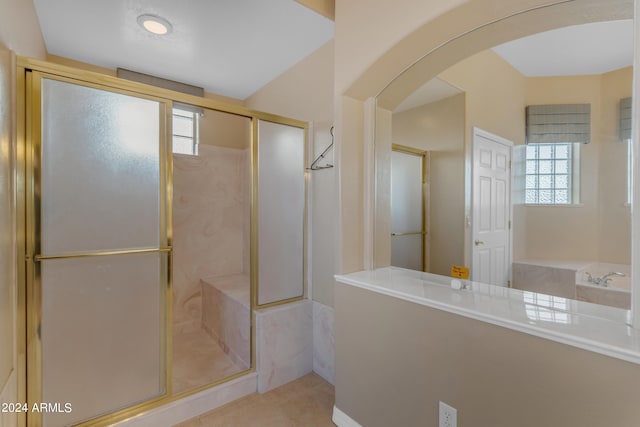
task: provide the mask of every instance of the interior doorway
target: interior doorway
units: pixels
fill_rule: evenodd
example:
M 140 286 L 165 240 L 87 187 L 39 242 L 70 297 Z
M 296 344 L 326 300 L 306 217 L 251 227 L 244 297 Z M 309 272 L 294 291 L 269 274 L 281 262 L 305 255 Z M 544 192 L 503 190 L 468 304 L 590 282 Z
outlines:
M 511 159 L 513 142 L 474 127 L 473 139 L 472 212 L 472 242 L 471 246 L 472 260 L 471 277 L 473 281 L 503 286 L 510 286 L 511 258 L 511 214 L 512 210 L 511 201 Z

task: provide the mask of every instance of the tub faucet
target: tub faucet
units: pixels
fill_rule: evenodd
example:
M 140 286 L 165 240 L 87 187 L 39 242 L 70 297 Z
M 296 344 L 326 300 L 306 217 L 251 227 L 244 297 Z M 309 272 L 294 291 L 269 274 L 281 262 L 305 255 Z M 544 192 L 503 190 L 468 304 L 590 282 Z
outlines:
M 587 276 L 588 282 L 596 285 L 600 285 L 604 287 L 607 287 L 609 282 L 612 280 L 610 276 L 618 276 L 625 277 L 625 274 L 620 272 L 610 272 L 599 277 L 594 278 L 590 273 L 586 272 L 585 273 Z

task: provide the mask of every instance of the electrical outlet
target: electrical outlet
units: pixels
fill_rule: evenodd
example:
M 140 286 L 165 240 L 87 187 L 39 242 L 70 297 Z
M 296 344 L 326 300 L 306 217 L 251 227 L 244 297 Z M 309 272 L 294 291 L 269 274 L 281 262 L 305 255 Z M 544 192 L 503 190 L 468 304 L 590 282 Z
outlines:
M 457 410 L 454 408 L 441 401 L 439 403 L 439 427 L 457 427 Z

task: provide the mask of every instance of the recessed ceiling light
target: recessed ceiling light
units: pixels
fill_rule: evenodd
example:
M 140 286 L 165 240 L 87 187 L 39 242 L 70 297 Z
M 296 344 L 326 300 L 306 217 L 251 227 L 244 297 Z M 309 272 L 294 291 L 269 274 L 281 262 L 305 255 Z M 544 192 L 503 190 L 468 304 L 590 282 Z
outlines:
M 150 14 L 144 14 L 137 17 L 138 24 L 148 31 L 154 34 L 159 35 L 165 35 L 171 33 L 172 27 L 169 21 L 159 16 Z

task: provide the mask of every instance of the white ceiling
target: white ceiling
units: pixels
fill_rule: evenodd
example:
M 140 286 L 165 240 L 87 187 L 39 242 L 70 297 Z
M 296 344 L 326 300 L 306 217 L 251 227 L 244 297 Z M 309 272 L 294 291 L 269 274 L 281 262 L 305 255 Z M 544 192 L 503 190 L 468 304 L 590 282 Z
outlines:
M 434 78 L 414 92 L 393 110 L 394 113 L 398 113 L 447 98 L 463 92 L 462 90 L 438 78 Z
M 166 0 L 34 0 L 48 53 L 113 69 L 120 67 L 202 87 L 209 92 L 241 99 L 245 99 L 267 83 L 333 38 L 334 28 L 333 22 L 292 0 L 192 0 L 188 1 Z M 160 15 L 171 22 L 173 30 L 168 36 L 157 36 L 143 30 L 137 23 L 137 17 L 145 13 Z
M 632 65 L 633 59 L 633 20 L 621 20 L 615 21 L 599 22 L 567 27 L 541 33 L 515 40 L 493 48 L 494 51 L 524 75 L 528 77 L 583 75 L 600 74 Z

